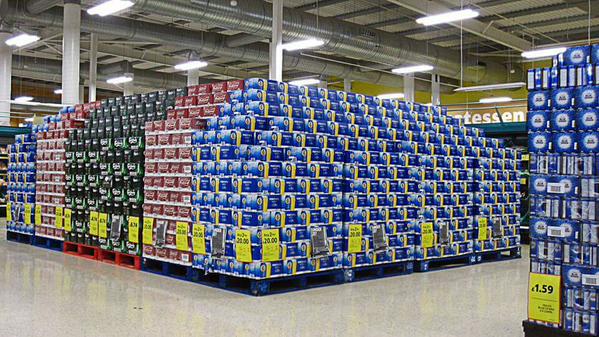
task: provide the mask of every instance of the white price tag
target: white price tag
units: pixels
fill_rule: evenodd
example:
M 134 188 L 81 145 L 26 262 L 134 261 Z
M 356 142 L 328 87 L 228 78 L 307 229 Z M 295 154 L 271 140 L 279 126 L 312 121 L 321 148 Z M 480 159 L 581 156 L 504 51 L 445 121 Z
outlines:
M 565 233 L 564 228 L 557 226 L 553 226 L 551 227 L 547 227 L 547 230 L 548 236 L 553 237 L 565 237 Z
M 587 275 L 583 274 L 582 277 L 582 285 L 594 286 L 599 285 L 599 275 Z
M 563 183 L 548 183 L 547 186 L 547 192 L 553 194 L 563 194 L 565 191 L 565 187 Z

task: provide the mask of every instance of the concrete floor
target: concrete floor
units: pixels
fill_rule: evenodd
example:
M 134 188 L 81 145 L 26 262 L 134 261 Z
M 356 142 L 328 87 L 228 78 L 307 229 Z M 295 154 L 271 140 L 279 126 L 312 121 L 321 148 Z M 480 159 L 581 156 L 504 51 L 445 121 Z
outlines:
M 38 336 L 42 337 L 87 336 L 115 337 L 132 336 L 245 336 L 249 337 L 304 336 L 341 336 L 348 337 L 393 336 L 491 337 L 522 336 L 521 322 L 526 316 L 526 295 L 529 258 L 355 283 L 257 298 L 113 266 L 6 241 L 4 229 L 0 231 L 0 336 Z

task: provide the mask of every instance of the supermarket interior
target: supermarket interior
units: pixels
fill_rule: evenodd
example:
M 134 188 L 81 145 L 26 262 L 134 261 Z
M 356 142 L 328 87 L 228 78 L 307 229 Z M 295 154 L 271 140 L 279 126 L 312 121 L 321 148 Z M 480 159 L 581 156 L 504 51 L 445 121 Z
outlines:
M 599 336 L 599 2 L 583 0 L 0 0 L 0 303 L 0 336 L 316 336 L 570 337 Z

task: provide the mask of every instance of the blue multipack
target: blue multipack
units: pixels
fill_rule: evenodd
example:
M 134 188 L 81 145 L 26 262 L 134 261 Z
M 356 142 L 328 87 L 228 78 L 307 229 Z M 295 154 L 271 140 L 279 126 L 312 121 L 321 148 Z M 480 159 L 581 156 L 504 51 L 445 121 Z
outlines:
M 576 122 L 576 112 L 573 110 L 567 109 L 569 110 L 556 110 L 551 113 L 551 131 L 571 131 L 576 129 L 575 120 Z
M 550 106 L 550 91 L 531 91 L 528 96 L 528 105 L 530 110 L 548 110 Z
M 590 60 L 591 49 L 590 46 L 580 46 L 576 47 L 569 48 L 563 53 L 558 56 L 558 60 L 562 65 L 569 66 L 579 66 L 587 64 Z
M 566 88 L 562 89 L 556 89 L 551 92 L 551 105 L 553 109 L 568 109 L 572 108 L 573 98 L 573 93 L 572 89 Z
M 586 108 L 597 107 L 599 104 L 599 89 L 594 86 L 588 86 L 582 87 L 577 89 L 575 99 L 575 104 L 577 108 Z

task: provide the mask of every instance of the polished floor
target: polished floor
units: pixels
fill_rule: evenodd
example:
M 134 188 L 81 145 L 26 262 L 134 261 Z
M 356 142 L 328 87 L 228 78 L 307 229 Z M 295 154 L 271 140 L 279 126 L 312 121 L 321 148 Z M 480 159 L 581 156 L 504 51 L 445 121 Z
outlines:
M 368 281 L 257 298 L 113 266 L 6 241 L 4 231 L 0 229 L 0 336 L 46 337 L 83 336 L 89 337 L 158 336 L 246 336 L 250 337 L 291 336 L 328 336 L 361 337 L 365 336 L 422 337 L 436 336 L 451 337 L 493 337 L 522 336 L 521 321 L 526 317 L 526 299 L 528 258 L 523 259 Z

